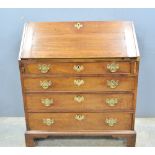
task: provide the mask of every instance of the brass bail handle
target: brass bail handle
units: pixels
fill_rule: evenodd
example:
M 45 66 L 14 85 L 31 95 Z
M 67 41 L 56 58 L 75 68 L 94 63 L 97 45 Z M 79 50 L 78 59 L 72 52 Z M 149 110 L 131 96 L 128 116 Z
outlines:
M 107 64 L 107 69 L 111 72 L 113 73 L 117 71 L 118 69 L 119 71 L 119 64 L 113 63 L 109 64 Z
M 119 81 L 117 80 L 107 80 L 107 86 L 112 89 L 114 89 L 119 85 Z
M 46 118 L 42 120 L 42 123 L 47 126 L 50 126 L 54 124 L 55 123 L 54 119 L 48 118 Z
M 40 81 L 40 86 L 44 89 L 48 89 L 52 84 L 52 82 L 51 81 L 43 80 L 45 81 Z
M 107 98 L 106 100 L 106 104 L 112 107 L 117 105 L 115 104 L 118 104 L 118 99 L 116 98 Z
M 54 103 L 53 100 L 54 99 L 46 98 L 42 98 L 41 101 L 42 104 L 47 107 L 52 105 Z
M 118 123 L 117 119 L 113 118 L 106 118 L 105 122 L 108 126 L 112 127 L 116 124 Z
M 39 64 L 38 66 L 38 70 L 39 69 L 41 73 L 47 73 L 50 69 L 50 64 Z

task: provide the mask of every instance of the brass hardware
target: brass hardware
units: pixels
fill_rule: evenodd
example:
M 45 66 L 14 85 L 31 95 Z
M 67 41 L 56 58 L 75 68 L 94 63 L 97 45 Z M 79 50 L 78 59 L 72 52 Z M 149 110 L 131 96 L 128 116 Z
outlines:
M 118 99 L 116 98 L 107 98 L 106 101 L 107 104 L 112 107 L 113 106 L 114 106 L 118 103 Z
M 74 101 L 75 101 L 79 103 L 83 102 L 84 101 L 84 97 L 82 96 L 76 96 L 74 97 Z
M 54 119 L 46 118 L 47 119 L 43 119 L 43 124 L 48 125 L 46 126 L 50 126 L 55 123 Z
M 51 86 L 52 82 L 51 81 L 43 80 L 45 81 L 40 81 L 40 85 L 43 89 L 47 89 Z
M 77 23 L 73 26 L 78 29 L 78 30 L 84 26 L 82 24 L 78 22 L 79 23 Z
M 112 64 L 107 64 L 107 69 L 111 72 L 116 72 L 119 68 L 119 64 L 111 63 Z
M 76 114 L 75 117 L 76 120 L 80 121 L 84 119 L 86 117 L 84 115 L 80 114 Z
M 85 83 L 84 80 L 78 79 L 76 80 L 74 80 L 74 85 L 78 86 L 78 87 L 84 84 Z
M 107 85 L 108 87 L 113 89 L 117 87 L 119 85 L 119 81 L 117 80 L 118 81 L 112 80 L 107 80 Z
M 105 122 L 108 126 L 112 127 L 117 123 L 117 119 L 111 118 L 107 118 L 105 121 Z
M 80 71 L 84 70 L 84 66 L 82 65 L 74 65 L 73 69 L 78 72 L 82 72 Z
M 48 107 L 49 106 L 52 104 L 53 104 L 53 99 L 46 98 L 42 98 L 44 99 L 41 99 L 41 102 L 43 105 Z
M 41 72 L 42 73 L 47 73 L 49 71 L 50 67 L 50 65 L 42 64 L 41 65 L 39 64 L 38 68 Z

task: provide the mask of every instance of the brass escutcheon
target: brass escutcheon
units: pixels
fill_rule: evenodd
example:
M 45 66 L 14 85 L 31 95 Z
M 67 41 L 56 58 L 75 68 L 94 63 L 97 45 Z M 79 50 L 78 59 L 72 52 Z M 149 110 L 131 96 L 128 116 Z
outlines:
M 75 101 L 79 103 L 80 103 L 84 101 L 84 96 L 75 96 L 74 98 L 74 102 Z
M 74 81 L 74 85 L 78 86 L 78 87 L 82 85 L 84 85 L 85 82 L 83 81 L 85 80 L 77 79 L 75 80 Z
M 79 23 L 77 23 L 73 26 L 78 29 L 78 30 L 84 26 L 82 24 L 78 22 Z
M 75 117 L 76 120 L 80 121 L 84 119 L 86 117 L 82 114 L 76 114 Z
M 84 66 L 82 65 L 74 65 L 73 69 L 77 72 L 80 72 L 84 70 Z

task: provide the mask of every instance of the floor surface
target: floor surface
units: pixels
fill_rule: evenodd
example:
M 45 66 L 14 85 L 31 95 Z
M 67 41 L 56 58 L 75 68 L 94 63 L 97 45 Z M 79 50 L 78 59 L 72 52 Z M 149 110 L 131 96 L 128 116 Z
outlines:
M 9 147 L 7 146 L 14 147 L 24 147 L 25 145 L 24 133 L 25 131 L 25 122 L 23 117 L 0 117 L 0 123 L 1 121 L 0 130 L 0 147 Z M 45 140 L 38 140 L 38 146 L 124 146 L 123 140 L 106 138 L 94 138 L 82 138 L 84 137 L 78 138 L 66 138 L 62 137 L 58 138 L 54 137 L 55 138 L 49 138 Z M 137 147 L 148 147 L 155 146 L 155 118 L 137 118 L 136 121 L 135 129 L 137 133 L 137 137 L 136 144 Z

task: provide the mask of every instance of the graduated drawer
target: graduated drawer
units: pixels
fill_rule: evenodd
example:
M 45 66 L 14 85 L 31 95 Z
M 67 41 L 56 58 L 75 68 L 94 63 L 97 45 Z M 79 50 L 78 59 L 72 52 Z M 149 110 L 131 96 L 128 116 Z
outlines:
M 131 71 L 131 62 L 114 62 L 110 61 L 104 62 L 74 62 L 76 63 L 70 62 L 49 62 L 49 64 L 46 60 L 46 62 L 34 63 L 24 64 L 25 66 L 25 72 L 29 74 L 107 74 L 112 73 L 129 74 Z
M 130 130 L 132 125 L 132 114 L 128 113 L 82 113 L 29 113 L 28 116 L 28 118 L 30 130 L 42 130 L 51 131 L 76 130 Z
M 101 77 L 49 77 L 42 77 L 36 78 L 38 77 L 30 78 L 24 78 L 24 80 L 23 82 L 25 91 L 130 91 L 134 89 L 134 77 L 120 77 L 122 76 L 103 77 L 99 76 Z
M 129 110 L 133 109 L 133 94 L 127 94 L 123 93 L 117 94 L 109 94 L 101 93 L 97 94 L 79 93 L 54 93 L 42 94 L 38 94 L 34 93 L 36 94 L 29 94 L 25 95 L 26 106 L 28 111 L 35 112 L 51 112 L 59 112 L 59 111 L 63 112 L 67 111 L 68 112 L 87 112 L 85 111 L 92 112 L 97 112 L 107 110 Z

